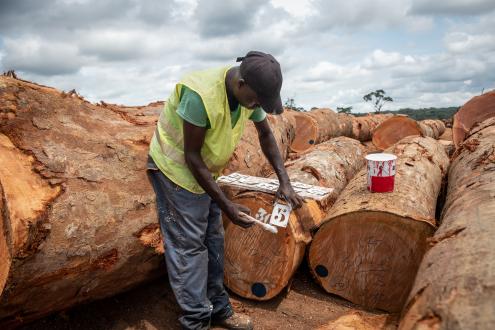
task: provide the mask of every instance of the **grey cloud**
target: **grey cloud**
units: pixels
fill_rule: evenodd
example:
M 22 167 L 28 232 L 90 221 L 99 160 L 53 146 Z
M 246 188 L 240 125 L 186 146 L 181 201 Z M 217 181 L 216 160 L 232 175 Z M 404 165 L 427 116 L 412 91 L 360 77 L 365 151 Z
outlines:
M 67 2 L 59 0 L 48 0 L 44 1 L 30 0 L 19 0 L 17 1 L 2 1 L 0 5 L 0 27 L 3 33 L 21 34 L 25 31 L 35 31 L 39 34 L 44 33 L 48 35 L 70 33 L 77 30 L 99 27 L 126 26 L 139 23 L 144 24 L 165 24 L 170 14 L 170 1 L 159 2 L 148 0 L 143 1 L 133 0 L 91 0 L 80 2 Z
M 5 40 L 5 55 L 2 59 L 2 66 L 4 70 L 8 70 L 12 69 L 23 72 L 28 72 L 46 76 L 53 75 L 63 75 L 77 72 L 86 60 L 78 55 L 77 48 L 69 45 L 58 43 L 49 43 L 45 41 L 37 40 L 23 40 Z
M 409 13 L 413 14 L 430 15 L 474 15 L 483 14 L 495 10 L 495 1 L 491 0 L 456 0 L 442 1 L 420 0 L 415 0 L 410 9 Z
M 396 26 L 401 24 L 407 10 L 407 2 L 403 0 L 390 1 L 386 0 L 366 1 L 355 0 L 335 1 L 317 0 L 314 5 L 318 14 L 310 21 L 308 25 L 311 30 L 315 28 L 324 29 L 335 29 L 339 28 L 354 29 L 370 25 L 387 26 Z
M 199 35 L 206 37 L 211 37 L 231 35 L 241 33 L 250 29 L 255 21 L 256 16 L 265 1 L 259 0 L 248 1 L 238 0 L 227 1 L 219 0 L 199 0 L 194 16 L 198 21 Z

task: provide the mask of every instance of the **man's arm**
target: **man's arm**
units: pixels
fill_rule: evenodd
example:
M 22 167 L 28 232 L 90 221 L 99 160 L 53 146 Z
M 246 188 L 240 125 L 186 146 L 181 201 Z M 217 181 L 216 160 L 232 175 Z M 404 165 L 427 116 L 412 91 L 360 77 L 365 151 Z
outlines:
M 241 205 L 236 204 L 227 199 L 213 178 L 210 172 L 204 162 L 201 155 L 201 149 L 204 143 L 207 128 L 196 126 L 184 120 L 183 128 L 184 136 L 184 152 L 186 164 L 199 184 L 211 198 L 217 202 L 221 210 L 225 212 L 232 222 L 244 228 L 250 227 L 253 223 L 245 220 L 239 216 L 239 212 L 243 212 L 249 214 L 249 209 Z
M 276 197 L 284 199 L 292 205 L 292 207 L 296 209 L 302 206 L 304 199 L 297 194 L 296 194 L 291 185 L 289 178 L 285 169 L 283 161 L 279 151 L 274 137 L 268 122 L 267 117 L 261 121 L 254 123 L 257 130 L 260 143 L 263 153 L 268 160 L 275 171 L 279 181 L 279 188 Z

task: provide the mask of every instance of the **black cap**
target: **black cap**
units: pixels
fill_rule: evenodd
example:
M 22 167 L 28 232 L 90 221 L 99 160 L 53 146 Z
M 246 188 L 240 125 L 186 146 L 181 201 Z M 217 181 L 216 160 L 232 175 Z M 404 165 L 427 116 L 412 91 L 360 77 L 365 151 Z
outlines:
M 272 55 L 257 51 L 251 51 L 246 54 L 246 56 L 237 58 L 237 62 L 242 61 L 240 65 L 240 73 L 245 82 L 255 91 L 258 96 L 261 106 L 266 112 L 279 114 L 283 112 L 282 99 L 281 101 L 280 92 L 282 85 L 282 75 L 279 63 Z

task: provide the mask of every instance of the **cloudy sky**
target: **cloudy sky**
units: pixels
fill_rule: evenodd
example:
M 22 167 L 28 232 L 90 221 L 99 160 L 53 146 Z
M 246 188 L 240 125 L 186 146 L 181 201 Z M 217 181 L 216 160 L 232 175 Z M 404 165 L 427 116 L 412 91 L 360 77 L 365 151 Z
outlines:
M 383 89 L 395 100 L 385 108 L 445 106 L 463 105 L 470 97 L 495 88 L 495 0 L 348 0 L 344 1 L 324 0 L 161 0 L 0 0 L 0 71 L 15 69 L 19 77 L 65 90 L 75 89 L 88 100 L 137 105 L 167 98 L 175 82 L 187 71 L 235 63 L 235 58 L 253 49 L 271 53 L 281 62 L 284 78 L 282 99 L 293 98 L 296 105 L 308 109 L 314 106 L 325 107 L 353 106 L 353 111 L 372 111 L 372 106 L 363 102 L 362 95 L 377 89 Z

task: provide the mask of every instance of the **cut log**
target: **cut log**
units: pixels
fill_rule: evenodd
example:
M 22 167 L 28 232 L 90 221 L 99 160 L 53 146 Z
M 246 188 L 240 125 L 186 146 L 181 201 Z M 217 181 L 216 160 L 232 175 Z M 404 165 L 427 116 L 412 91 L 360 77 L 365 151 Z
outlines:
M 383 150 L 393 145 L 405 137 L 410 136 L 422 136 L 437 139 L 442 135 L 445 130 L 445 124 L 440 120 L 425 120 L 417 122 L 413 119 L 403 115 L 397 115 L 384 121 L 377 127 L 373 133 L 372 139 L 373 143 L 378 149 Z
M 318 132 L 316 143 L 317 144 L 321 143 L 330 139 L 341 135 L 339 123 L 337 114 L 332 110 L 328 108 L 324 108 L 320 109 L 315 109 L 305 113 L 305 114 L 314 119 L 317 124 Z
M 293 141 L 290 147 L 291 151 L 297 153 L 303 152 L 308 150 L 315 145 L 318 135 L 318 125 L 316 121 L 312 118 L 308 116 L 303 113 L 297 113 L 293 115 L 296 124 L 295 131 L 295 136 Z
M 262 151 L 259 141 L 257 131 L 253 123 L 250 120 L 246 125 L 245 131 L 228 164 L 222 173 L 226 175 L 237 172 L 247 175 L 258 176 L 266 176 L 272 172 L 272 168 Z M 286 109 L 281 115 L 266 115 L 276 141 L 278 148 L 283 160 L 287 159 L 290 145 L 294 139 L 296 123 L 295 111 Z
M 495 90 L 479 96 L 474 97 L 461 107 L 454 116 L 452 130 L 453 128 L 453 141 L 457 149 L 460 145 L 464 140 L 466 135 L 475 124 L 483 122 L 485 120 L 495 116 Z
M 450 128 L 446 127 L 444 133 L 439 136 L 439 140 L 442 140 L 453 141 L 453 135 L 452 128 Z
M 224 221 L 225 227 L 225 284 L 234 292 L 244 297 L 259 300 L 267 300 L 277 295 L 288 283 L 303 258 L 306 245 L 311 239 L 310 231 L 317 226 L 348 181 L 364 164 L 363 147 L 358 141 L 344 137 L 339 137 L 317 145 L 314 149 L 297 160 L 287 164 L 287 170 L 291 181 L 323 186 L 334 188 L 333 194 L 320 202 L 308 201 L 300 210 L 291 213 L 289 225 L 285 228 L 279 228 L 278 233 L 274 235 L 261 229 L 257 225 L 246 230 L 233 224 L 229 220 Z M 237 193 L 229 192 L 235 202 L 249 207 L 253 215 L 260 219 L 265 219 L 273 210 L 274 196 L 266 193 L 237 191 Z
M 113 107 L 98 106 L 85 101 L 75 93 L 62 93 L 54 89 L 6 77 L 0 77 L 0 180 L 2 225 L 0 229 L 0 328 L 7 328 L 71 306 L 77 303 L 101 298 L 120 292 L 138 284 L 164 274 L 161 256 L 141 241 L 141 233 L 158 229 L 154 193 L 146 177 L 145 167 L 149 143 L 161 105 L 156 112 L 140 109 L 144 116 L 139 116 L 139 125 L 129 109 L 114 111 Z
M 433 246 L 426 254 L 419 269 L 413 288 L 410 293 L 400 326 L 400 330 L 417 329 L 495 329 L 495 305 L 494 301 L 495 275 L 495 227 L 493 223 L 495 216 L 495 118 L 490 118 L 474 128 L 466 138 L 451 165 L 449 172 L 447 199 L 443 210 L 441 225 L 430 242 Z
M 372 193 L 367 190 L 367 168 L 362 169 L 349 183 L 337 200 L 314 237 L 310 247 L 308 256 L 310 269 L 316 280 L 326 291 L 340 296 L 362 306 L 396 312 L 401 310 L 414 280 L 417 269 L 427 247 L 426 238 L 432 235 L 435 227 L 435 208 L 443 177 L 449 162 L 442 145 L 430 138 L 416 137 L 407 137 L 386 151 L 398 156 L 394 193 Z
M 317 109 L 306 112 L 295 113 L 294 115 L 296 122 L 296 132 L 294 140 L 291 146 L 291 150 L 294 152 L 300 153 L 308 150 L 315 145 L 323 142 L 335 137 L 342 135 L 338 118 L 336 113 L 330 109 L 325 108 L 321 109 Z
M 341 136 L 349 137 L 353 138 L 353 118 L 355 118 L 351 115 L 342 113 L 337 114 L 339 126 Z
M 372 133 L 374 129 L 384 121 L 393 116 L 392 114 L 376 114 L 372 115 L 370 114 L 366 116 L 357 117 L 353 117 L 352 127 L 352 138 L 356 139 L 363 142 L 372 140 Z

